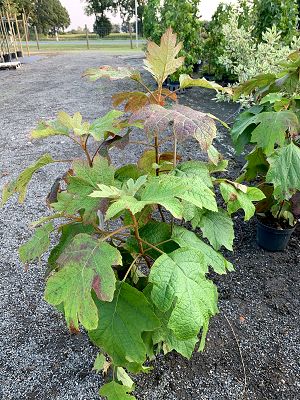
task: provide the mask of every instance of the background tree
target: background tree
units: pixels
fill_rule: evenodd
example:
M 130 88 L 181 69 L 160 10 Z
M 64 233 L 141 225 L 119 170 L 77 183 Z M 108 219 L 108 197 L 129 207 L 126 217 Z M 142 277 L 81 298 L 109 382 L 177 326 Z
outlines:
M 13 14 L 16 11 L 17 15 L 23 12 L 24 9 L 26 15 L 30 15 L 30 14 L 34 13 L 35 0 L 0 0 L 0 7 L 7 7 L 8 3 Z
M 213 74 L 219 79 L 226 75 L 226 71 L 224 67 L 218 63 L 219 57 L 223 54 L 224 50 L 224 35 L 222 31 L 222 26 L 228 23 L 231 14 L 233 10 L 233 6 L 229 4 L 220 3 L 216 11 L 213 15 L 211 20 L 208 24 L 206 34 L 207 32 L 207 37 L 204 44 L 203 55 L 206 61 L 206 65 L 203 65 L 205 69 L 207 66 L 207 74 Z
M 85 11 L 87 15 L 94 15 L 96 19 L 93 26 L 94 32 L 98 34 L 100 37 L 104 37 L 110 34 L 112 30 L 112 25 L 109 19 L 105 14 L 107 11 L 114 10 L 114 6 L 115 4 L 114 0 L 86 0 L 86 6 Z
M 135 0 L 115 0 L 114 7 L 116 11 L 119 11 L 123 22 L 128 23 L 134 18 L 135 18 Z M 138 0 L 138 6 L 137 10 L 138 18 L 138 32 L 143 32 L 143 16 L 145 8 L 144 1 L 145 0 Z
M 96 19 L 93 26 L 94 32 L 98 34 L 100 38 L 107 36 L 111 33 L 113 27 L 109 19 L 104 15 L 99 15 L 101 16 L 96 16 Z
M 170 27 L 177 33 L 178 40 L 183 43 L 183 48 L 179 55 L 185 57 L 185 63 L 183 67 L 177 71 L 176 75 L 172 76 L 172 80 L 177 80 L 180 74 L 185 73 L 191 73 L 195 64 L 197 64 L 202 54 L 202 48 L 203 42 L 201 38 L 201 28 L 202 24 L 200 19 L 199 10 L 200 0 L 165 0 L 163 5 L 160 5 L 160 1 L 148 1 L 144 16 L 144 21 L 146 29 L 144 31 L 147 35 L 146 37 L 158 43 L 163 32 Z
M 148 0 L 147 3 L 144 8 L 143 23 L 143 34 L 147 39 L 152 40 L 156 42 L 158 42 L 160 35 L 161 37 L 162 30 L 159 22 L 160 0 Z
M 47 34 L 50 32 L 53 34 L 68 27 L 70 24 L 70 18 L 68 12 L 65 7 L 63 7 L 59 0 L 36 0 L 35 5 L 34 14 L 32 18 L 32 25 L 36 26 L 39 33 Z
M 265 32 L 267 28 L 272 28 L 273 25 L 282 32 L 282 36 L 286 42 L 290 42 L 292 38 L 297 32 L 298 18 L 298 4 L 297 0 L 254 0 L 255 29 L 255 33 L 258 40 L 261 40 L 263 32 Z
M 115 1 L 113 0 L 85 0 L 86 5 L 85 10 L 86 14 L 89 15 L 101 16 L 104 17 L 106 11 L 111 10 L 114 8 Z

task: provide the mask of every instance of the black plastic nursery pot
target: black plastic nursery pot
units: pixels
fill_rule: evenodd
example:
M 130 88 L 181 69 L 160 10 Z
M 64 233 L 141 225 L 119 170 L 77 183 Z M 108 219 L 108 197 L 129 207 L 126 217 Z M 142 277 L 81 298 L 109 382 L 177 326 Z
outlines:
M 257 242 L 259 246 L 269 251 L 275 252 L 280 251 L 284 251 L 286 248 L 291 236 L 295 229 L 295 227 L 288 229 L 277 229 L 270 226 L 265 225 L 257 218 Z
M 14 53 L 11 53 L 11 57 L 12 59 L 16 59 L 17 56 L 16 53 L 12 52 Z
M 23 55 L 22 51 L 17 51 L 17 53 L 16 53 L 18 58 L 22 58 L 23 56 Z
M 11 62 L 12 58 L 10 54 L 4 54 L 3 56 L 4 62 Z

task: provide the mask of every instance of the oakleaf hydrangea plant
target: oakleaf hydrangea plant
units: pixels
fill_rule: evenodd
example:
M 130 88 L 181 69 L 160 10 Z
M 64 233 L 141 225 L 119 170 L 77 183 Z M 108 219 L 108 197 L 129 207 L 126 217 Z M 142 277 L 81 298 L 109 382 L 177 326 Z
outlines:
M 72 140 L 82 149 L 84 159 L 74 159 L 64 176 L 55 181 L 47 198 L 48 205 L 55 212 L 34 223 L 36 229 L 31 239 L 20 247 L 20 259 L 26 265 L 35 262 L 50 248 L 50 235 L 55 234 L 58 240 L 54 248 L 50 249 L 45 293 L 45 300 L 63 313 L 69 330 L 75 334 L 81 327 L 86 330 L 92 342 L 99 347 L 99 354 L 95 362 L 95 369 L 108 372 L 112 380 L 101 388 L 100 394 L 110 400 L 135 398 L 130 394 L 134 389 L 133 382 L 127 374 L 145 372 L 150 369 L 147 362 L 160 352 L 167 353 L 174 350 L 189 359 L 195 349 L 203 350 L 210 320 L 218 311 L 217 286 L 206 276 L 210 268 L 219 275 L 233 270 L 233 265 L 218 251 L 223 247 L 232 250 L 234 233 L 231 215 L 240 209 L 244 209 L 246 221 L 256 212 L 253 203 L 265 197 L 259 189 L 248 187 L 224 178 L 220 179 L 216 174 L 226 171 L 227 163 L 212 144 L 217 132 L 215 117 L 179 104 L 176 93 L 163 88 L 164 80 L 182 66 L 184 59 L 177 56 L 182 46 L 170 28 L 161 38 L 161 44 L 149 43 L 144 67 L 156 81 L 157 87 L 153 91 L 144 83 L 139 72 L 126 67 L 104 66 L 86 71 L 85 75 L 92 80 L 105 79 L 114 80 L 130 78 L 141 86 L 144 91 L 124 92 L 113 96 L 114 107 L 124 104 L 124 111 L 113 110 L 92 122 L 84 121 L 79 112 L 72 116 L 60 111 L 56 120 L 40 123 L 32 133 L 32 138 L 41 139 L 58 134 Z M 24 200 L 30 179 L 37 170 L 49 164 L 63 161 L 46 154 L 4 187 L 2 203 L 15 193 L 19 193 L 19 201 Z M 111 163 L 109 155 L 112 148 L 119 151 L 132 142 L 132 134 L 139 131 L 141 139 L 137 143 L 145 147 L 145 151 L 136 163 L 117 168 Z M 188 138 L 193 138 L 201 153 L 206 154 L 206 161 L 192 160 L 183 162 L 178 150 L 179 144 Z M 181 87 L 202 86 L 217 90 L 224 90 L 220 85 L 202 79 L 195 81 L 188 76 L 181 76 Z M 216 202 L 215 188 L 219 189 L 223 200 L 221 206 Z M 169 146 L 168 151 L 163 151 L 163 147 Z
M 256 206 L 260 219 L 266 223 L 279 229 L 294 227 L 300 216 L 300 130 L 299 113 L 300 107 L 299 94 L 300 52 L 296 51 L 289 55 L 287 62 L 281 63 L 281 70 L 277 73 L 260 74 L 247 81 L 235 88 L 233 97 L 237 99 L 242 95 L 254 95 L 255 105 L 241 113 L 236 120 L 231 131 L 231 136 L 238 153 L 244 150 L 246 145 L 250 146 L 251 151 L 246 155 L 246 163 L 239 181 L 246 182 L 256 181 L 257 186 L 265 193 L 266 199 L 260 202 Z

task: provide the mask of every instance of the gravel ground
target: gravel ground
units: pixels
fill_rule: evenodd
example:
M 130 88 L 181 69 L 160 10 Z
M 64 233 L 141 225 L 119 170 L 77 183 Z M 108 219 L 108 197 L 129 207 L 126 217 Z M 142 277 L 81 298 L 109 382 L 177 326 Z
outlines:
M 275 255 L 259 249 L 255 242 L 255 221 L 246 224 L 237 216 L 235 254 L 225 254 L 236 265 L 236 272 L 224 277 L 215 277 L 219 288 L 221 313 L 212 321 L 205 353 L 195 354 L 190 362 L 175 353 L 158 357 L 154 363 L 155 369 L 151 374 L 134 378 L 137 384 L 136 395 L 138 400 L 236 400 L 240 399 L 259 400 L 300 400 L 299 333 L 299 232 L 295 233 L 286 252 Z M 28 223 L 44 215 L 46 209 L 44 200 L 53 180 L 64 171 L 64 165 L 50 167 L 36 174 L 25 205 L 18 205 L 13 198 L 0 212 L 0 307 L 1 317 L 0 362 L 0 400 L 38 399 L 43 400 L 98 400 L 98 389 L 103 382 L 102 377 L 91 371 L 97 351 L 89 342 L 85 334 L 74 336 L 70 335 L 61 316 L 43 301 L 45 259 L 25 273 L 18 259 L 17 249 L 31 234 Z M 127 82 L 92 84 L 79 77 L 86 67 L 105 64 L 141 66 L 141 59 L 137 56 L 105 56 L 90 52 L 81 54 L 77 53 L 45 57 L 16 71 L 1 71 L 0 114 L 1 127 L 0 136 L 0 188 L 43 153 L 50 152 L 58 158 L 69 158 L 77 154 L 77 149 L 71 146 L 64 148 L 64 139 L 52 139 L 31 143 L 27 136 L 40 118 L 52 118 L 61 109 L 71 113 L 79 110 L 85 118 L 92 119 L 108 111 L 110 94 L 116 89 L 120 90 L 133 89 Z M 206 90 L 194 89 L 181 95 L 183 103 L 213 113 L 229 123 L 238 109 L 232 104 L 215 104 Z M 231 174 L 237 174 L 242 161 L 235 158 L 225 131 L 220 129 L 217 145 L 231 161 Z M 120 164 L 136 159 L 142 149 L 127 148 L 124 152 L 112 155 L 115 163 Z M 228 320 L 239 341 L 244 358 L 248 389 L 243 393 L 244 373 L 236 340 Z M 192 141 L 184 145 L 185 158 L 201 156 Z

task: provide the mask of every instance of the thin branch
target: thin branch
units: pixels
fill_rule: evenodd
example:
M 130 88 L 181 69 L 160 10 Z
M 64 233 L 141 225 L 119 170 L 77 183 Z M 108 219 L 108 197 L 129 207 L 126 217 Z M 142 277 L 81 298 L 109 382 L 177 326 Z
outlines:
M 75 160 L 71 159 L 67 160 L 69 159 L 65 160 L 54 160 L 55 163 L 71 163 Z
M 238 338 L 234 330 L 232 325 L 226 315 L 223 312 L 223 315 L 227 322 L 232 332 L 236 342 L 238 349 L 243 369 L 244 379 L 244 384 L 241 396 L 241 398 L 243 398 L 247 388 L 247 381 L 246 370 L 242 352 L 241 349 Z
M 157 99 L 154 95 L 152 91 L 141 81 L 137 81 L 148 93 L 149 94 L 152 96 L 156 103 L 157 103 Z
M 94 166 L 93 165 L 93 161 L 92 158 L 91 158 L 89 153 L 87 149 L 85 148 L 83 148 L 83 150 L 86 156 L 90 167 Z
M 164 252 L 155 246 L 144 240 L 140 238 L 140 239 L 143 243 L 147 245 L 153 249 L 161 253 L 161 254 L 165 254 Z
M 112 232 L 111 232 L 104 237 L 100 238 L 101 241 L 107 240 L 108 238 L 112 237 L 117 234 L 123 231 L 132 227 L 134 226 L 132 225 L 129 225 L 121 227 L 116 230 Z M 102 230 L 101 233 L 103 233 Z
M 90 134 L 87 134 L 86 139 L 85 138 L 84 145 L 83 143 L 85 150 L 87 147 L 87 143 L 90 136 Z
M 142 239 L 140 237 L 138 227 L 138 223 L 136 218 L 134 214 L 129 210 L 129 212 L 131 216 L 133 222 L 134 232 L 136 238 L 138 242 L 139 249 L 141 254 L 144 255 L 144 251 L 142 243 Z
M 122 282 L 125 282 L 130 272 L 134 265 L 141 256 L 141 254 L 138 254 L 136 258 L 133 261 L 127 271 L 123 279 L 122 278 Z
M 156 131 L 154 138 L 155 156 L 156 164 L 159 164 L 159 144 L 158 135 Z M 162 221 L 165 222 L 165 218 L 163 214 L 161 205 L 158 204 L 158 208 Z M 155 171 L 157 177 L 158 175 L 159 177 L 159 169 L 158 167 Z
M 93 162 L 95 158 L 103 143 L 102 141 L 99 146 L 97 148 L 93 156 L 92 157 L 92 162 Z
M 162 209 L 161 205 L 159 203 L 158 206 L 158 210 L 160 214 L 162 221 L 162 222 L 166 222 Z
M 173 157 L 173 166 L 175 170 L 177 163 L 177 139 L 175 131 L 175 130 L 173 127 L 174 140 Z

